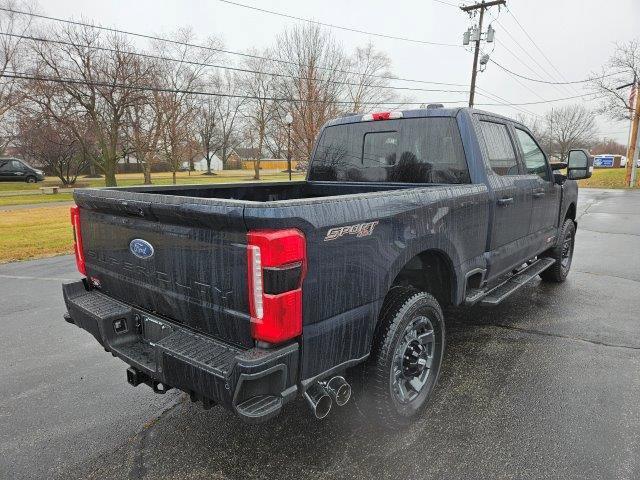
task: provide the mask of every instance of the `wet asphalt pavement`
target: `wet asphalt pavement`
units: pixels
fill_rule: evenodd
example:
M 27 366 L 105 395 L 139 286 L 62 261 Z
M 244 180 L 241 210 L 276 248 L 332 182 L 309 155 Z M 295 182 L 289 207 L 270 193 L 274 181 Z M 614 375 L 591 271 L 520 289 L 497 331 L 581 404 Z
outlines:
M 580 190 L 579 225 L 573 267 L 567 282 L 559 286 L 533 282 L 498 307 L 459 309 L 446 312 L 448 344 L 439 385 L 427 411 L 409 429 L 384 433 L 363 423 L 353 402 L 341 409 L 335 408 L 325 421 L 316 421 L 302 402 L 290 405 L 280 417 L 264 425 L 246 426 L 220 407 L 205 411 L 175 392 L 160 397 L 144 387 L 132 388 L 125 381 L 125 364 L 105 353 L 90 335 L 62 321 L 64 309 L 59 283 L 77 276 L 70 256 L 0 266 L 0 366 L 0 478 L 291 478 L 431 478 L 541 478 L 640 479 L 640 192 Z

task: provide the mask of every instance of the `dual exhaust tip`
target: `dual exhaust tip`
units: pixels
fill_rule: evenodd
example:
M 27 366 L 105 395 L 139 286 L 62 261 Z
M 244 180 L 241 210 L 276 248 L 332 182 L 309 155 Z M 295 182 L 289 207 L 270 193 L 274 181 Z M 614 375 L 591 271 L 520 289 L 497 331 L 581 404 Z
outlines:
M 322 419 L 326 417 L 330 411 L 334 401 L 339 406 L 344 406 L 349 400 L 351 396 L 351 387 L 342 376 L 336 376 L 326 381 L 320 382 L 316 382 L 305 391 L 304 396 L 309 404 L 314 414 L 317 419 Z

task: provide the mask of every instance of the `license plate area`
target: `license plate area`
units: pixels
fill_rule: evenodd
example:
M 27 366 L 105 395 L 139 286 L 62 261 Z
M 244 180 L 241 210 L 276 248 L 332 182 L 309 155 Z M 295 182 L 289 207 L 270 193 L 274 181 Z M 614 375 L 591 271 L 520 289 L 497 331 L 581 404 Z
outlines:
M 160 319 L 143 314 L 136 314 L 137 320 L 141 327 L 143 340 L 154 345 L 175 331 L 174 327 L 168 323 L 163 321 Z

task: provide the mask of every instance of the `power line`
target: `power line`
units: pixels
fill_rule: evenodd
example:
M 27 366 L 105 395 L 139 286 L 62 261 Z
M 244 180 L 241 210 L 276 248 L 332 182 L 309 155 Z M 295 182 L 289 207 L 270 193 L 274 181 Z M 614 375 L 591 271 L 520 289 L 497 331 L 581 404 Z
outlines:
M 447 43 L 435 42 L 404 37 L 374 32 L 366 31 L 354 28 L 331 24 L 292 15 L 245 4 L 229 0 L 218 0 L 219 2 L 260 12 L 282 17 L 324 26 L 330 28 L 385 38 L 420 44 L 439 46 L 455 47 L 457 48 L 461 47 L 460 45 Z
M 145 34 L 98 25 L 92 25 L 87 23 L 23 11 L 4 7 L 0 7 L 0 11 L 4 11 L 29 16 L 36 18 L 105 31 L 112 33 L 127 35 L 145 39 L 159 41 L 194 48 L 212 51 L 249 58 L 263 60 L 270 62 L 292 65 L 297 66 L 298 62 L 272 58 L 203 45 L 180 41 L 154 35 Z M 318 70 L 324 70 L 353 75 L 364 76 L 375 78 L 415 83 L 465 87 L 465 84 L 461 84 L 422 80 L 399 77 L 395 77 L 391 75 L 369 75 L 353 71 L 318 66 Z
M 22 35 L 0 32 L 0 35 L 45 43 L 50 43 L 75 47 L 78 47 L 142 57 L 191 65 L 223 69 L 253 74 L 262 74 L 277 77 L 291 78 L 301 80 L 308 80 L 319 81 L 341 85 L 350 86 L 360 86 L 360 84 L 356 83 L 310 77 L 305 77 L 285 74 L 274 72 L 267 72 L 256 70 L 202 62 L 198 62 L 151 54 L 140 52 L 121 50 L 93 45 L 79 44 L 62 40 L 50 39 L 26 35 Z M 431 89 L 421 88 L 383 85 L 379 85 L 375 88 L 408 91 L 434 92 L 457 93 L 468 93 L 464 90 Z
M 156 36 L 132 32 L 75 21 L 1 7 L 0 10 L 68 24 L 102 30 L 120 34 L 128 35 L 191 47 L 261 59 L 273 62 L 297 65 L 297 63 L 283 60 L 275 59 L 237 52 L 174 40 Z M 369 75 L 370 77 L 409 82 L 458 86 L 467 86 L 463 84 L 446 83 L 389 76 Z M 585 94 L 580 96 L 562 98 L 537 102 L 511 103 L 486 103 L 478 105 L 493 106 L 515 106 L 551 103 L 577 97 L 591 95 Z M 204 92 L 186 92 L 194 94 L 259 99 L 259 97 L 232 95 L 222 93 Z M 419 105 L 427 102 L 384 102 L 383 105 Z M 335 71 L 362 76 L 362 73 L 328 68 L 323 68 L 326 70 Z M 35 80 L 54 81 L 63 84 L 64 80 L 52 78 L 48 79 L 44 78 L 23 78 Z M 430 103 L 464 103 L 461 101 L 444 101 L 438 102 L 434 101 Z M 306 101 L 301 99 L 273 99 L 281 101 Z M 120 88 L 133 88 L 126 85 L 121 85 Z M 373 102 L 365 102 L 365 104 L 379 105 Z M 79 81 L 70 79 L 71 82 L 80 83 Z M 353 103 L 344 100 L 343 104 Z M 145 87 L 146 91 L 154 87 Z M 113 84 L 106 84 L 103 86 L 113 86 Z
M 432 0 L 438 3 L 453 7 L 458 8 L 458 5 L 454 4 L 444 0 Z
M 525 29 L 508 7 L 507 6 L 507 10 L 516 23 L 535 47 L 545 59 L 549 64 L 558 74 L 562 80 L 566 82 L 566 79 L 560 71 L 556 67 L 537 44 L 534 40 Z
M 347 105 L 353 104 L 355 102 L 344 100 L 314 100 L 283 97 L 264 97 L 252 95 L 246 95 L 232 94 L 221 92 L 211 92 L 149 86 L 147 85 L 134 85 L 110 82 L 104 82 L 81 80 L 69 78 L 63 78 L 49 77 L 19 72 L 5 73 L 0 74 L 0 77 L 6 78 L 49 82 L 63 84 L 72 84 L 128 90 L 143 91 L 149 91 L 165 93 L 179 93 L 189 95 L 196 95 L 243 99 L 252 100 L 260 100 L 282 102 L 302 103 L 306 102 L 311 103 L 325 103 Z M 360 102 L 360 104 L 377 106 L 382 105 L 394 105 L 398 106 L 407 105 L 417 105 L 426 103 L 424 102 Z M 466 103 L 466 99 L 457 101 L 451 101 L 429 102 L 432 103 L 442 103 L 446 104 L 457 103 Z
M 573 99 L 580 98 L 588 96 L 597 95 L 597 92 L 588 93 L 570 96 L 549 100 L 545 100 L 530 102 L 511 103 L 510 105 L 519 106 L 534 105 L 551 103 Z M 491 104 L 486 103 L 482 104 L 477 105 L 501 105 L 499 104 Z M 595 98 L 595 99 L 599 98 L 603 98 L 603 96 L 600 96 Z
M 528 50 L 524 48 L 521 44 L 497 18 L 496 22 L 513 41 L 534 63 L 536 65 L 551 79 L 555 81 L 555 79 L 533 56 Z M 563 94 L 572 93 L 566 91 L 562 92 L 559 86 L 554 86 L 558 91 Z M 542 77 L 539 75 L 541 79 Z
M 560 85 L 573 84 L 587 83 L 600 78 L 606 78 L 612 76 L 619 75 L 621 72 L 615 72 L 607 74 L 594 78 L 589 78 L 580 80 L 560 82 L 554 82 L 543 80 L 535 79 L 515 72 L 511 70 L 492 59 L 488 60 L 496 65 L 503 70 L 510 74 L 523 79 L 534 82 L 546 84 L 556 84 Z
M 529 110 L 521 107 L 512 105 L 512 102 L 491 92 L 490 92 L 483 88 L 477 86 L 478 95 L 486 97 L 492 100 L 501 102 L 501 105 L 508 107 L 525 114 L 537 117 L 541 116 L 540 115 Z
M 307 102 L 312 103 L 325 103 L 351 105 L 353 101 L 341 100 L 313 100 L 282 97 L 264 97 L 252 95 L 243 95 L 220 92 L 211 92 L 188 90 L 140 85 L 132 85 L 110 82 L 102 82 L 63 78 L 48 77 L 20 72 L 5 73 L 0 74 L 0 78 L 6 78 L 49 82 L 63 84 L 74 84 L 127 90 L 160 92 L 169 93 L 180 93 L 190 95 L 197 95 L 256 100 L 301 103 Z M 585 94 L 543 101 L 515 103 L 479 103 L 478 106 L 522 106 L 556 102 L 591 95 L 595 93 Z M 393 105 L 397 106 L 408 105 L 421 105 L 427 103 L 440 103 L 444 104 L 467 103 L 467 100 L 418 102 L 361 102 L 361 104 L 377 106 L 382 105 Z

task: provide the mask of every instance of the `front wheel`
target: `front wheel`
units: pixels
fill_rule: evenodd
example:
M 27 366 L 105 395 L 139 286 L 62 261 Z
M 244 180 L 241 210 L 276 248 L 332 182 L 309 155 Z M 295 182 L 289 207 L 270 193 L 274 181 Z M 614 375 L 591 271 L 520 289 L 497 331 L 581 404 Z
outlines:
M 29 176 L 26 178 L 26 182 L 32 184 L 37 182 L 37 178 L 33 176 Z
M 560 235 L 559 242 L 552 248 L 543 254 L 543 256 L 555 259 L 555 263 L 545 270 L 540 275 L 541 279 L 546 282 L 560 283 L 565 281 L 571 266 L 575 242 L 576 229 L 574 222 L 570 219 L 566 219 L 560 231 Z
M 443 315 L 440 306 L 434 297 L 428 293 L 405 287 L 396 287 L 388 293 L 382 309 L 371 354 L 364 368 L 364 387 L 365 393 L 363 400 L 365 409 L 376 423 L 392 428 L 409 423 L 425 406 L 432 393 L 437 382 L 445 345 L 445 332 Z

